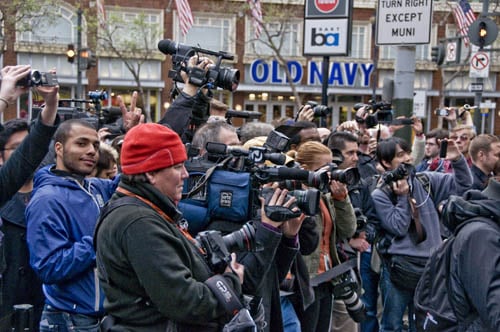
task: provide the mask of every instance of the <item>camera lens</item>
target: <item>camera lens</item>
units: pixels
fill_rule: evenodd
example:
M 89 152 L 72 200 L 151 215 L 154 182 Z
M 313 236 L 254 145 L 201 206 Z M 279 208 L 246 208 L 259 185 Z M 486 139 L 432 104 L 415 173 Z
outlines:
M 34 70 L 36 71 L 32 71 L 31 76 L 30 74 L 31 85 L 36 86 L 40 86 L 42 83 L 42 75 L 40 71 L 38 71 Z
M 316 189 L 312 188 L 307 190 L 294 190 L 289 192 L 289 196 L 290 195 L 296 198 L 296 204 L 299 209 L 304 213 L 311 216 L 317 214 L 319 209 L 320 191 Z
M 359 172 L 357 168 L 353 167 L 354 168 L 349 168 L 344 170 L 340 170 L 336 169 L 331 171 L 330 175 L 332 180 L 338 181 L 347 185 L 353 185 L 359 182 L 360 178 L 360 176 Z
M 319 171 L 315 172 L 309 172 L 308 180 L 307 181 L 307 185 L 318 189 L 324 192 L 328 191 L 329 183 L 329 177 L 327 172 L 325 171 Z
M 315 117 L 319 117 L 326 116 L 331 113 L 332 109 L 331 108 L 324 105 L 319 105 L 315 107 L 314 106 L 313 112 L 314 110 L 314 115 Z
M 239 70 L 230 68 L 222 67 L 219 71 L 217 82 L 217 86 L 221 87 L 223 89 L 233 92 L 237 89 L 239 84 L 240 74 Z
M 223 241 L 227 248 L 228 252 L 256 251 L 258 247 L 258 245 L 255 240 L 255 228 L 251 224 L 247 223 L 242 226 L 242 228 L 234 232 L 229 234 L 222 237 Z

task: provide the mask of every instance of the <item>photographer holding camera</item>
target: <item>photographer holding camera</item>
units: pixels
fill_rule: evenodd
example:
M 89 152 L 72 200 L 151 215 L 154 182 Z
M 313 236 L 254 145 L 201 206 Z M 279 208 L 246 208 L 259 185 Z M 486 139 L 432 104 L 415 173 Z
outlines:
M 190 82 L 188 74 L 184 71 L 181 71 L 180 75 L 185 83 L 183 88 L 163 117 L 158 123 L 167 125 L 179 135 L 184 143 L 191 142 L 194 134 L 198 128 L 206 122 L 209 116 L 210 95 L 208 89 L 199 87 Z M 189 58 L 186 65 L 188 69 L 195 67 L 205 71 L 208 71 L 210 65 L 213 65 L 213 61 L 207 57 L 201 57 L 196 55 Z
M 161 124 L 140 124 L 129 131 L 125 136 L 121 154 L 122 178 L 117 191 L 103 211 L 94 236 L 99 274 L 106 297 L 105 308 L 110 316 L 106 320 L 111 327 L 107 331 L 166 331 L 168 327 L 174 330 L 219 331 L 231 317 L 206 282 L 210 277 L 217 277 L 206 262 L 199 246 L 187 231 L 185 221 L 176 206 L 181 198 L 184 180 L 189 176 L 183 164 L 187 158 L 184 146 L 176 133 Z M 236 263 L 233 259 L 219 280 L 233 297 L 240 297 L 244 269 L 242 265 Z
M 320 231 L 320 240 L 313 254 L 302 256 L 306 262 L 311 278 L 321 275 L 342 263 L 337 252 L 336 244 L 343 239 L 349 238 L 354 234 L 356 223 L 354 212 L 347 193 L 347 186 L 330 174 L 330 179 L 328 192 L 321 195 L 319 212 L 316 217 L 312 216 L 307 218 L 316 218 L 316 226 Z M 335 284 L 341 284 L 343 280 L 339 282 L 333 281 L 343 276 L 339 276 L 332 279 L 316 283 L 311 280 L 315 294 L 315 301 L 305 310 L 298 310 L 301 321 L 302 331 L 330 331 L 333 304 L 332 295 L 342 297 L 346 295 L 345 299 L 350 300 L 353 293 L 348 289 L 340 294 L 336 293 Z M 302 144 L 296 154 L 296 161 L 304 170 L 315 171 L 327 167 L 335 169 L 332 163 L 332 152 L 320 142 L 310 141 Z
M 401 331 L 403 327 L 403 316 L 407 307 L 410 320 L 410 332 L 416 331 L 413 319 L 413 298 L 416 285 L 421 275 L 424 266 L 433 249 L 441 243 L 444 232 L 440 223 L 437 208 L 438 204 L 453 194 L 461 194 L 472 186 L 472 176 L 464 158 L 453 141 L 448 141 L 446 160 L 450 160 L 454 170 L 453 174 L 431 172 L 415 173 L 411 165 L 410 146 L 404 139 L 393 137 L 380 141 L 377 150 L 377 158 L 386 171 L 382 176 L 376 189 L 371 193 L 385 236 L 376 246 L 382 258 L 381 287 L 383 298 L 383 311 L 381 323 L 381 331 Z
M 363 291 L 361 298 L 366 308 L 366 319 L 360 323 L 360 332 L 370 332 L 379 330 L 379 324 L 377 316 L 379 278 L 379 274 L 372 269 L 372 246 L 377 231 L 380 226 L 380 221 L 373 205 L 373 201 L 371 197 L 371 192 L 373 177 L 363 178 L 356 183 L 348 186 L 350 200 L 355 210 L 357 219 L 357 227 L 355 235 L 349 241 L 349 245 L 357 251 L 361 253 L 359 269 L 362 281 Z M 346 169 L 357 166 L 359 162 L 358 145 L 358 137 L 348 132 L 337 132 L 330 135 L 328 142 L 328 147 L 333 151 L 337 151 L 343 160 L 339 165 L 339 169 Z

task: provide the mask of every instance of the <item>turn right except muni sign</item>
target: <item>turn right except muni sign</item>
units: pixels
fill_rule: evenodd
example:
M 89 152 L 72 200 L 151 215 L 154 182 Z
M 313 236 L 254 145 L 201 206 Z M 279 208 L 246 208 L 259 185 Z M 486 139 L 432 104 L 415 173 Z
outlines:
M 432 0 L 378 0 L 376 27 L 376 44 L 381 45 L 421 44 L 430 43 L 432 15 Z

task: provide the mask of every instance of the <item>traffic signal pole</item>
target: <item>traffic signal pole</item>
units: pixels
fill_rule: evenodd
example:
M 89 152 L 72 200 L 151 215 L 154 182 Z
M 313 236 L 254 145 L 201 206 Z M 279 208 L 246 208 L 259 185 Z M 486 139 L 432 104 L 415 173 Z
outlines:
M 76 99 L 79 99 L 78 100 L 82 98 L 82 77 L 81 62 L 80 51 L 82 48 L 82 35 L 81 31 L 82 23 L 82 16 L 83 12 L 81 8 L 79 8 L 77 12 L 77 78 L 76 95 Z
M 485 116 L 481 112 L 479 107 L 482 101 L 482 88 L 481 91 L 475 92 L 474 101 L 474 106 L 477 106 L 478 108 L 475 109 L 473 117 L 473 122 L 476 129 L 477 134 L 482 134 L 484 131 L 484 126 Z M 483 0 L 482 16 L 486 16 L 488 13 L 489 4 L 489 0 Z M 479 85 L 483 85 L 483 77 L 477 77 L 475 82 Z M 480 46 L 480 51 L 483 51 L 483 46 Z
M 413 110 L 413 104 L 414 86 L 416 63 L 415 59 L 416 55 L 416 49 L 415 45 L 402 45 L 397 47 L 397 51 L 394 76 L 394 96 L 392 104 L 395 111 L 395 117 L 404 115 L 408 118 L 412 116 Z M 406 126 L 396 132 L 395 135 L 404 139 L 408 142 L 411 142 L 411 126 Z

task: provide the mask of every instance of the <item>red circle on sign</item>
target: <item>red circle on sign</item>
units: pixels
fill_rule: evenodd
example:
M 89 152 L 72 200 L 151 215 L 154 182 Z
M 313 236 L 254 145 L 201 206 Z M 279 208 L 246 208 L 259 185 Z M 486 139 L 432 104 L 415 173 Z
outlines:
M 315 6 L 318 10 L 319 11 L 323 13 L 327 13 L 331 12 L 338 6 L 339 0 L 314 0 Z

